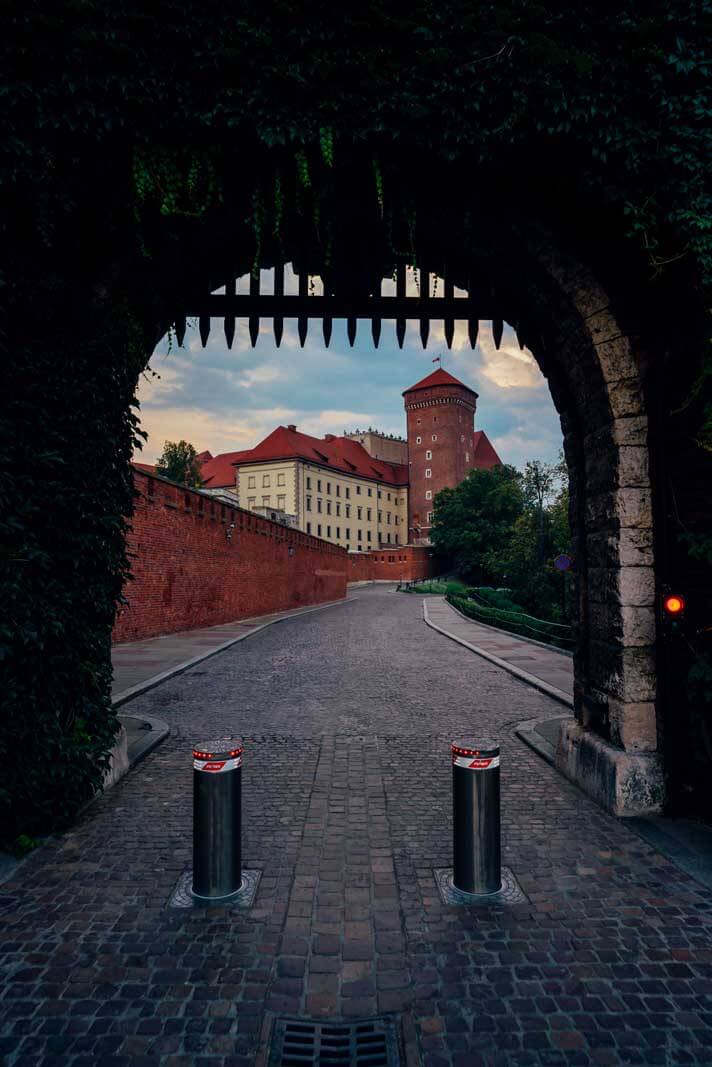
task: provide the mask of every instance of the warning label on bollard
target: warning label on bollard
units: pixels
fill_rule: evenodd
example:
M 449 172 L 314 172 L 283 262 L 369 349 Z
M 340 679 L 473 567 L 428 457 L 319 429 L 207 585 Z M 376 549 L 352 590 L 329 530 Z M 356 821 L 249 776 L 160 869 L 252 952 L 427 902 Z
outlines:
M 208 760 L 194 759 L 193 765 L 195 770 L 214 773 L 219 773 L 234 770 L 242 766 L 242 754 L 236 757 L 223 760 Z
M 453 755 L 453 765 L 472 770 L 486 770 L 493 769 L 500 766 L 500 756 L 488 757 L 481 757 L 459 756 Z

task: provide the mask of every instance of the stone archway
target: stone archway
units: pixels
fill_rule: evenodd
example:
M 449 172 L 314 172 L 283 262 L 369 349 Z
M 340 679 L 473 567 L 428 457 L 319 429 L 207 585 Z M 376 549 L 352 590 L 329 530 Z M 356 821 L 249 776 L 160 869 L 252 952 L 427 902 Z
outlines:
M 654 521 L 646 388 L 630 334 L 617 315 L 613 298 L 595 273 L 536 219 L 508 225 L 500 218 L 487 226 L 476 251 L 477 269 L 501 296 L 501 308 L 509 321 L 517 322 L 547 379 L 561 422 L 570 477 L 572 533 L 576 560 L 577 644 L 575 655 L 575 723 L 563 729 L 557 753 L 558 768 L 611 811 L 623 816 L 661 810 L 666 796 L 656 702 L 656 581 L 653 536 Z M 467 251 L 441 235 L 425 238 L 430 262 L 437 264 L 446 256 L 455 260 L 465 288 L 469 269 Z M 164 321 L 182 310 L 168 295 Z M 444 233 L 457 233 L 457 225 L 451 220 Z

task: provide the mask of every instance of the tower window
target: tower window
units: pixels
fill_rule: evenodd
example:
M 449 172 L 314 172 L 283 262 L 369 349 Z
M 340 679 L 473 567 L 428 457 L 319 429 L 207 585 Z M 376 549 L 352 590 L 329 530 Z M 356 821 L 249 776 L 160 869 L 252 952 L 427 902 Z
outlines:
M 432 452 L 431 450 L 427 450 L 425 456 L 426 460 L 431 460 L 432 458 Z
M 420 444 L 422 440 L 421 436 L 417 436 L 416 439 L 416 444 Z
M 432 476 L 432 472 L 430 468 L 425 469 L 425 477 L 427 478 L 431 478 Z
M 428 490 L 425 494 L 425 499 L 427 500 L 431 500 L 432 498 L 432 491 Z
M 437 434 L 433 434 L 432 437 L 432 441 L 435 442 L 437 441 Z

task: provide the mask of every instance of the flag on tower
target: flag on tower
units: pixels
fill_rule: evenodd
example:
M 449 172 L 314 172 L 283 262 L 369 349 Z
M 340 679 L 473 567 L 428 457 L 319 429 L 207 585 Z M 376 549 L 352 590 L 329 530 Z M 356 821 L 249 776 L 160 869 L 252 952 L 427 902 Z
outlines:
M 437 362 L 441 362 L 442 357 L 440 356 L 433 358 L 432 361 L 433 363 Z

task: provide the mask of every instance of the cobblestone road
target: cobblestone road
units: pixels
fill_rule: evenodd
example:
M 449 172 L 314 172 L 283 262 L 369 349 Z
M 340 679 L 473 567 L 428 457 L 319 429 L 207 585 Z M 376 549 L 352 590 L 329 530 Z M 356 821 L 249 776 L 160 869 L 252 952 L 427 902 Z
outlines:
M 136 700 L 131 710 L 168 719 L 174 734 L 118 786 L 89 809 L 74 830 L 31 857 L 11 884 L 0 887 L 1 928 L 0 1053 L 7 1065 L 245 1065 L 262 1062 L 258 1047 L 268 1019 L 280 1013 L 327 1018 L 399 1014 L 410 1064 L 441 1065 L 712 1064 L 712 908 L 702 887 L 597 807 L 510 734 L 515 722 L 560 711 L 558 704 L 423 625 L 420 598 L 372 587 L 351 604 L 281 623 Z M 173 886 L 191 859 L 191 743 L 224 731 L 246 738 L 244 864 L 264 871 L 255 909 L 246 913 L 216 908 L 186 914 L 165 908 Z M 515 907 L 447 907 L 439 901 L 431 869 L 451 865 L 449 743 L 453 736 L 484 733 L 498 737 L 503 746 L 503 860 L 516 874 L 530 901 Z

